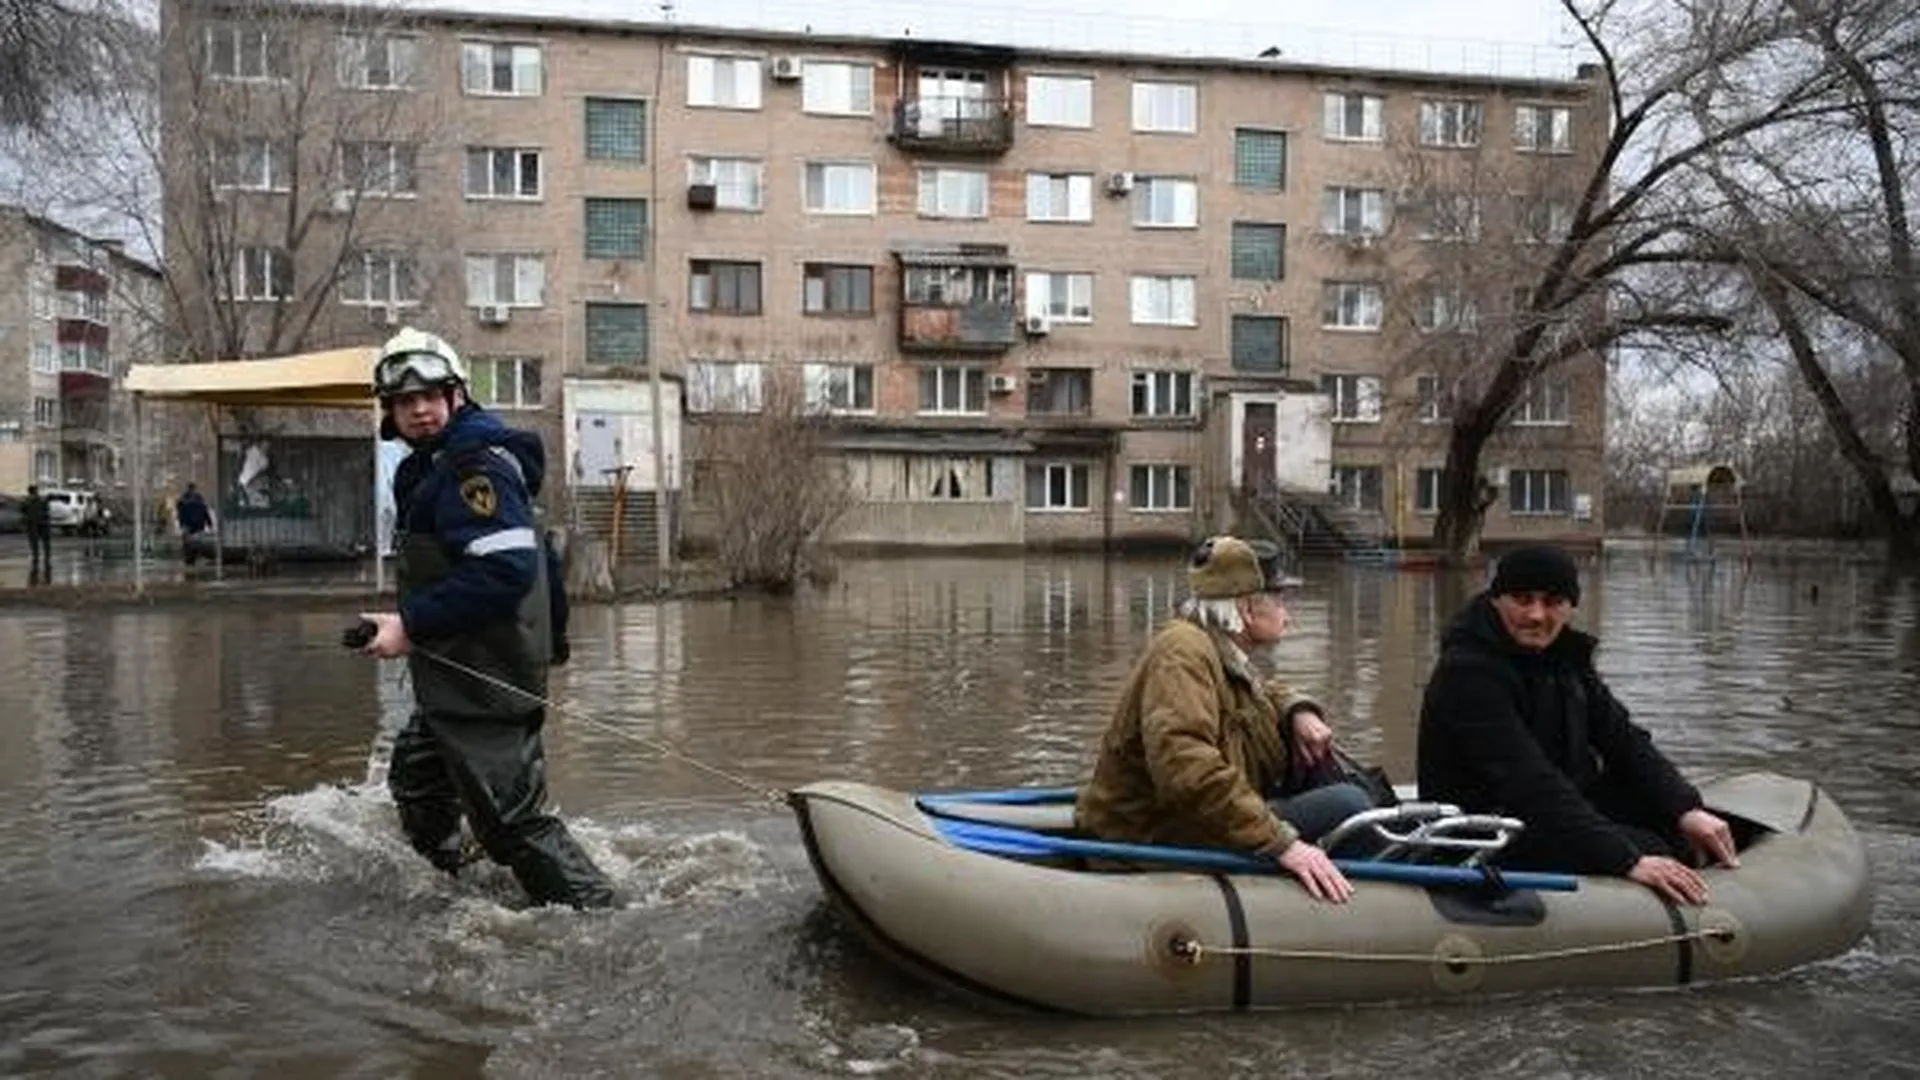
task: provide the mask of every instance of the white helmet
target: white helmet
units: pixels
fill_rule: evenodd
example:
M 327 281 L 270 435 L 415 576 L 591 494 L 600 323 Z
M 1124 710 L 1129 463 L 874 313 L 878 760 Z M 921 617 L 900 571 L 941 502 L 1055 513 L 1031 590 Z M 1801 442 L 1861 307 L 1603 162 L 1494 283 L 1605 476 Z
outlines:
M 406 326 L 383 345 L 374 367 L 373 384 L 377 395 L 383 400 L 410 390 L 441 388 L 455 384 L 464 386 L 469 380 L 468 369 L 452 346 L 437 335 Z

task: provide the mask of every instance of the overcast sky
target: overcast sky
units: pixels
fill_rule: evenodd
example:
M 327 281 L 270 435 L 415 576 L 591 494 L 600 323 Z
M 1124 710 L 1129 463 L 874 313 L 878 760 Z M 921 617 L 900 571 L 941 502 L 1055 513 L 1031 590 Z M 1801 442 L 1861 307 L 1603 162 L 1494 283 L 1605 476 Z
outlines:
M 671 0 L 673 20 L 685 24 L 750 26 L 829 33 L 955 38 L 1038 47 L 1250 57 L 1269 46 L 1278 46 L 1287 58 L 1310 62 L 1515 74 L 1572 74 L 1571 34 L 1555 0 L 1279 0 L 1270 4 L 1236 0 L 941 0 Z M 661 0 L 404 0 L 421 7 L 655 21 L 662 17 Z

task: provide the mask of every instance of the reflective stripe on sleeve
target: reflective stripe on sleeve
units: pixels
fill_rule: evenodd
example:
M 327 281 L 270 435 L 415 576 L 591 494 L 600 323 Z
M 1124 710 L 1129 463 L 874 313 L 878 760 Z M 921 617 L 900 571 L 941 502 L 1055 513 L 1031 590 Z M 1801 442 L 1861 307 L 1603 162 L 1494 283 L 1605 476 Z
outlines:
M 534 529 L 526 527 L 501 529 L 475 539 L 466 546 L 465 554 L 471 556 L 483 556 L 506 551 L 537 550 L 538 542 Z

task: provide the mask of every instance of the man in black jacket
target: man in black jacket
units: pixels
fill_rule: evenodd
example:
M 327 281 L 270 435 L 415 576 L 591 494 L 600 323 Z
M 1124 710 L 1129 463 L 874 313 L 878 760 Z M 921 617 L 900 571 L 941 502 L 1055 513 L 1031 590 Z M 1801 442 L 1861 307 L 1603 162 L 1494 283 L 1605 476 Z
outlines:
M 1727 822 L 1704 809 L 1699 796 L 1616 700 L 1593 666 L 1596 638 L 1566 626 L 1580 595 L 1577 567 L 1557 548 L 1541 546 L 1518 549 L 1500 558 L 1494 581 L 1450 623 L 1423 702 L 1418 739 L 1418 782 L 1421 798 L 1453 803 L 1470 812 L 1499 813 L 1524 820 L 1526 828 L 1498 859 L 1506 867 L 1629 877 L 1673 901 L 1699 905 L 1707 899 L 1705 881 L 1680 857 L 1690 850 L 1727 867 L 1739 864 Z

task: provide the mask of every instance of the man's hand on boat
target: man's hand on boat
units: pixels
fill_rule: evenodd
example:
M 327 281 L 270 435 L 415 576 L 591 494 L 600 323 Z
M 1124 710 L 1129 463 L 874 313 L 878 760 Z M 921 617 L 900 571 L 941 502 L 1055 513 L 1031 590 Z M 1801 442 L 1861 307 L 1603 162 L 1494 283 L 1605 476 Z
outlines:
M 1707 897 L 1707 886 L 1700 874 L 1680 861 L 1668 856 L 1641 856 L 1626 874 L 1630 879 L 1652 889 L 1668 900 L 1689 905 L 1703 904 Z
M 1731 830 L 1723 819 L 1701 808 L 1686 811 L 1678 820 L 1678 828 L 1701 857 L 1728 868 L 1737 868 L 1739 863 Z
M 1317 899 L 1343 904 L 1352 896 L 1352 885 L 1324 850 L 1303 840 L 1295 839 L 1275 859 L 1281 867 L 1296 877 L 1310 894 Z
M 1302 707 L 1293 713 L 1292 726 L 1294 749 L 1303 772 L 1319 766 L 1330 757 L 1334 736 L 1332 729 L 1317 710 Z

